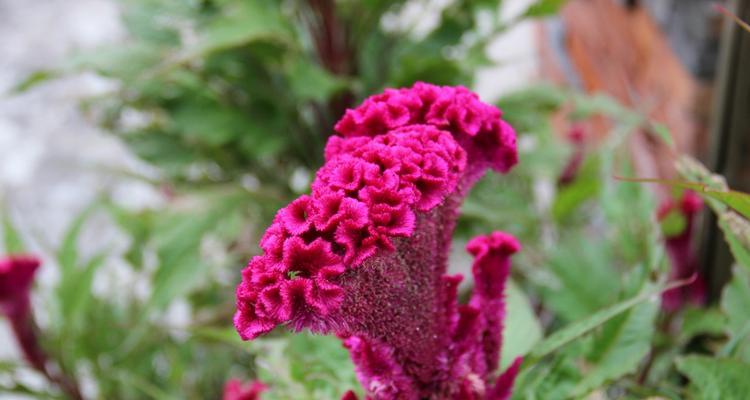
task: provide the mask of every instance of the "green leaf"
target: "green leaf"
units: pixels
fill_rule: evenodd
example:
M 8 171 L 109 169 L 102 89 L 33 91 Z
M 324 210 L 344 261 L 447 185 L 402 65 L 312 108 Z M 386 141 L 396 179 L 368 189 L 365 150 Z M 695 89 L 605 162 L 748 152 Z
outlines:
M 56 78 L 60 75 L 58 71 L 48 70 L 38 70 L 31 73 L 27 76 L 15 86 L 11 90 L 12 93 L 19 94 L 27 91 L 39 85 L 48 81 Z
M 252 2 L 238 2 L 227 8 L 224 14 L 216 17 L 198 32 L 200 38 L 197 44 L 178 57 L 178 63 L 197 58 L 216 52 L 246 45 L 258 40 L 288 41 L 290 32 L 283 20 L 277 5 L 268 1 L 254 1 Z
M 270 391 L 264 394 L 264 399 L 302 399 L 319 400 L 338 398 L 347 390 L 359 387 L 349 355 L 338 339 L 332 336 L 315 335 L 308 332 L 302 332 L 295 334 L 288 334 L 274 338 L 263 338 L 254 342 L 253 349 L 256 355 L 256 364 L 258 368 L 258 378 L 274 388 Z
M 26 251 L 23 241 L 20 234 L 14 225 L 11 219 L 10 212 L 4 208 L 2 221 L 3 223 L 3 230 L 4 252 L 7 254 L 20 254 Z
M 724 237 L 736 262 L 745 267 L 750 271 L 750 244 L 750 222 L 742 218 L 731 212 L 720 212 L 718 220 L 718 224 L 724 235 Z
M 578 175 L 573 182 L 561 188 L 554 200 L 551 211 L 556 221 L 560 222 L 571 215 L 576 209 L 586 201 L 596 196 L 600 191 L 602 186 L 601 179 L 598 173 L 598 168 L 599 164 L 596 157 L 588 157 L 579 170 Z
M 587 360 L 590 364 L 586 370 L 586 374 L 573 391 L 572 397 L 582 397 L 603 384 L 635 371 L 641 361 L 648 353 L 651 347 L 651 341 L 654 331 L 654 321 L 660 305 L 656 302 L 652 302 L 638 305 L 626 313 L 607 322 L 599 333 L 594 337 L 592 353 Z
M 155 233 L 157 253 L 159 265 L 153 276 L 153 289 L 149 304 L 149 308 L 160 309 L 167 306 L 171 301 L 188 292 L 197 284 L 203 280 L 209 269 L 202 260 L 200 253 L 200 245 L 205 234 L 218 225 L 224 217 L 233 215 L 232 210 L 240 204 L 242 196 L 232 195 L 217 201 L 214 206 L 207 210 L 194 210 L 190 213 L 176 215 L 161 222 Z
M 535 361 L 544 357 L 574 340 L 590 332 L 615 317 L 623 313 L 637 305 L 654 297 L 666 289 L 661 287 L 656 289 L 647 287 L 639 294 L 627 300 L 615 304 L 599 311 L 587 317 L 570 324 L 554 333 L 535 346 L 534 350 L 530 354 L 529 359 Z M 527 361 L 527 363 L 532 363 L 532 361 Z
M 665 144 L 674 150 L 675 146 L 674 141 L 668 128 L 664 125 L 660 123 L 652 123 L 648 131 L 661 140 Z
M 538 17 L 543 17 L 552 15 L 558 12 L 562 6 L 566 3 L 566 0 L 540 0 L 535 3 L 529 6 L 522 16 L 533 18 Z
M 619 277 L 611 262 L 612 256 L 604 241 L 588 239 L 584 234 L 568 232 L 567 236 L 562 239 L 551 253 L 548 263 L 548 267 L 559 283 L 545 286 L 542 291 L 544 302 L 560 317 L 565 321 L 573 321 L 586 317 L 617 300 L 616 295 L 618 291 Z M 588 279 L 581 279 L 582 275 Z
M 240 111 L 213 101 L 202 99 L 188 99 L 174 109 L 172 114 L 174 129 L 181 134 L 193 139 L 197 139 L 206 144 L 213 146 L 223 145 L 234 139 L 242 136 L 248 125 L 253 123 L 248 117 Z
M 643 120 L 643 117 L 630 109 L 624 106 L 613 97 L 603 94 L 587 95 L 578 94 L 573 96 L 573 104 L 574 108 L 571 117 L 576 120 L 586 119 L 596 115 L 601 115 L 611 118 L 620 123 L 634 124 Z
M 714 189 L 703 183 L 675 180 L 671 180 L 644 178 L 630 178 L 618 177 L 618 179 L 630 182 L 649 183 L 656 183 L 684 189 L 690 189 L 701 195 L 714 199 L 722 203 L 736 211 L 748 219 L 750 219 L 750 195 L 745 193 L 730 190 L 726 191 L 722 191 Z
M 711 309 L 701 308 L 687 308 L 683 314 L 683 320 L 682 327 L 680 331 L 680 342 L 686 343 L 695 336 L 707 334 L 710 335 L 721 335 L 725 330 L 727 322 L 727 318 L 720 310 L 712 308 Z
M 542 337 L 542 328 L 527 297 L 512 280 L 506 288 L 506 305 L 507 315 L 504 323 L 503 336 L 503 342 L 501 354 L 500 369 L 505 370 L 513 361 L 516 357 L 526 355 Z
M 62 305 L 62 316 L 65 320 L 65 324 L 74 326 L 82 322 L 86 309 L 87 304 L 94 299 L 91 290 L 95 274 L 99 267 L 103 265 L 107 255 L 107 252 L 100 252 L 94 256 L 81 268 L 73 271 L 69 271 L 70 276 L 63 279 L 59 288 L 61 307 Z
M 78 248 L 78 239 L 85 223 L 99 205 L 98 201 L 91 204 L 81 211 L 73 220 L 66 231 L 60 246 L 57 252 L 57 260 L 60 265 L 62 279 L 61 286 L 66 285 L 65 280 L 69 278 L 73 279 L 74 272 L 77 267 L 79 261 Z
M 687 220 L 683 214 L 678 210 L 675 209 L 669 212 L 660 222 L 661 229 L 662 233 L 665 237 L 671 237 L 676 236 L 680 234 L 686 229 L 687 225 Z
M 731 359 L 719 359 L 706 356 L 687 356 L 677 360 L 677 369 L 691 380 L 690 391 L 694 396 L 693 398 L 701 400 L 745 400 L 750 392 L 750 380 L 748 376 L 750 365 Z
M 327 100 L 336 92 L 345 87 L 345 82 L 326 71 L 316 64 L 309 61 L 310 60 L 295 59 L 288 68 L 287 74 L 292 90 L 299 99 L 303 101 L 308 100 L 314 100 L 319 102 L 323 102 Z
M 733 272 L 733 278 L 725 288 L 722 296 L 721 307 L 727 318 L 727 324 L 726 328 L 730 339 L 721 353 L 727 355 L 737 354 L 746 361 L 750 362 L 750 273 L 747 269 L 734 267 Z
M 165 58 L 165 49 L 151 44 L 140 42 L 125 44 L 115 46 L 111 45 L 99 48 L 94 51 L 73 56 L 69 58 L 63 68 L 67 71 L 75 71 L 91 69 L 98 73 L 108 77 L 112 77 L 129 82 L 135 81 L 143 72 L 152 68 L 159 64 Z

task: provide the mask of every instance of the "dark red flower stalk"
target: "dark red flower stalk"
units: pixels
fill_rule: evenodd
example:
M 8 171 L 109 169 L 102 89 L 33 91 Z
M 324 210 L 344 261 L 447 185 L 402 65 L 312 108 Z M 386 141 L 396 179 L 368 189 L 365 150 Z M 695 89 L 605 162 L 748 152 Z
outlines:
M 33 322 L 31 317 L 29 293 L 37 270 L 40 265 L 39 259 L 29 256 L 14 256 L 0 259 L 0 310 L 8 319 L 24 356 L 31 366 L 40 371 L 45 370 L 45 357 L 38 345 L 33 327 Z
M 256 380 L 248 383 L 244 383 L 237 379 L 230 379 L 225 383 L 222 400 L 258 400 L 261 398 L 260 394 L 267 390 L 267 386 L 261 382 Z
M 687 303 L 704 304 L 706 300 L 706 286 L 704 277 L 700 273 L 697 256 L 694 249 L 693 236 L 695 218 L 702 208 L 703 203 L 700 197 L 692 191 L 685 191 L 679 200 L 669 199 L 662 203 L 657 214 L 658 218 L 661 222 L 672 213 L 677 212 L 685 221 L 684 227 L 680 232 L 672 233 L 665 238 L 666 249 L 671 263 L 671 270 L 670 277 L 674 280 L 685 280 L 697 274 L 696 278 L 692 283 L 664 292 L 662 296 L 662 308 L 668 311 L 674 311 L 678 310 Z
M 326 164 L 317 172 L 310 196 L 305 194 L 280 211 L 259 244 L 265 253 L 252 259 L 237 290 L 236 326 L 243 339 L 252 339 L 283 323 L 292 328 L 339 335 L 351 353 L 359 379 L 370 399 L 507 399 L 520 361 L 497 379 L 495 373 L 499 356 L 504 308 L 503 293 L 510 267 L 510 256 L 521 248 L 517 241 L 508 234 L 497 232 L 471 240 L 466 248 L 476 257 L 473 269 L 476 289 L 468 305 L 457 305 L 457 289 L 461 276 L 446 276 L 448 254 L 459 207 L 468 190 L 488 168 L 505 173 L 517 162 L 516 141 L 514 130 L 501 119 L 500 110 L 479 101 L 476 95 L 461 87 L 440 87 L 418 82 L 413 88 L 392 90 L 368 99 L 356 109 L 348 110 L 335 129 L 341 135 L 330 138 L 325 151 Z
M 573 126 L 567 136 L 569 142 L 573 148 L 573 152 L 558 178 L 558 186 L 562 187 L 570 184 L 577 178 L 581 167 L 585 158 L 586 152 L 586 137 L 585 132 L 581 126 Z
M 0 313 L 7 317 L 22 353 L 27 362 L 35 369 L 44 375 L 47 379 L 56 384 L 72 399 L 81 399 L 82 397 L 76 383 L 67 377 L 52 373 L 49 368 L 47 357 L 38 341 L 37 330 L 30 305 L 30 291 L 40 262 L 36 257 L 23 255 L 0 258 Z

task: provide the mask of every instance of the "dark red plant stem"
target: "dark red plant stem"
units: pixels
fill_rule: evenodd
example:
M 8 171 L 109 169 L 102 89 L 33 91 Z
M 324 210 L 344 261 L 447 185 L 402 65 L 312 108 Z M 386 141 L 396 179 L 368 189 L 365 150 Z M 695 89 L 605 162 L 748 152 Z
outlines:
M 46 357 L 39 347 L 33 324 L 30 317 L 30 313 L 26 312 L 21 315 L 11 317 L 10 320 L 12 329 L 23 355 L 28 363 L 35 369 L 45 374 L 47 370 L 46 365 Z
M 314 15 L 310 27 L 310 32 L 314 42 L 315 48 L 320 64 L 331 74 L 344 77 L 356 74 L 356 61 L 351 41 L 351 37 L 348 27 L 336 14 L 336 6 L 334 0 L 309 0 L 309 8 Z M 339 116 L 354 103 L 354 94 L 347 90 L 333 97 L 329 102 L 328 107 L 330 116 Z M 321 126 L 328 126 L 333 121 L 321 120 Z
M 30 311 L 26 310 L 25 312 L 10 316 L 11 327 L 25 359 L 34 369 L 41 373 L 51 382 L 55 384 L 70 398 L 76 400 L 83 400 L 83 397 L 78 387 L 77 382 L 61 373 L 55 373 L 50 370 L 47 362 L 48 358 L 39 344 L 37 333 L 37 328 L 33 321 L 32 315 Z

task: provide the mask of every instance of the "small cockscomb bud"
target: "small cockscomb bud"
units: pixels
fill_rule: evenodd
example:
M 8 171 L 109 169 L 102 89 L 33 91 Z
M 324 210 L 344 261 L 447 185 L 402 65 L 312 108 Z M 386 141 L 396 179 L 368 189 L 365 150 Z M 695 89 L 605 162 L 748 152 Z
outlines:
M 408 89 L 392 89 L 368 99 L 359 107 L 349 111 L 335 127 L 340 136 L 330 137 L 325 150 L 325 163 L 317 173 L 310 192 L 281 209 L 259 243 L 264 253 L 250 261 L 238 286 L 235 325 L 243 339 L 252 339 L 280 325 L 339 335 L 350 352 L 368 399 L 504 399 L 510 391 L 518 364 L 496 380 L 494 373 L 499 355 L 504 307 L 503 293 L 510 266 L 510 256 L 521 248 L 511 235 L 498 232 L 472 240 L 467 248 L 476 258 L 473 272 L 477 289 L 468 305 L 457 304 L 457 290 L 460 277 L 446 275 L 448 254 L 459 208 L 469 189 L 489 167 L 505 173 L 517 162 L 516 138 L 513 129 L 501 119 L 501 111 L 478 100 L 477 96 L 463 87 L 442 87 L 419 83 Z
M 706 286 L 705 279 L 700 272 L 696 253 L 694 248 L 693 237 L 695 221 L 698 214 L 703 207 L 703 201 L 697 194 L 691 191 L 684 191 L 680 199 L 668 199 L 661 204 L 657 213 L 657 217 L 661 222 L 674 213 L 684 224 L 679 224 L 680 230 L 672 232 L 665 232 L 665 243 L 671 266 L 670 278 L 674 280 L 684 280 L 696 275 L 695 279 L 692 283 L 676 288 L 665 291 L 662 296 L 662 307 L 668 311 L 677 311 L 686 303 L 704 304 L 706 299 Z
M 558 177 L 558 186 L 563 187 L 568 185 L 577 179 L 584 161 L 586 154 L 586 133 L 582 126 L 575 126 L 568 132 L 567 139 L 571 146 L 573 151 L 563 169 Z
M 21 255 L 0 259 L 0 312 L 10 318 L 27 313 L 29 306 L 29 294 L 37 270 L 40 265 L 40 261 L 36 257 Z
M 258 400 L 261 398 L 260 394 L 267 390 L 267 386 L 261 382 L 256 380 L 248 383 L 244 383 L 237 379 L 231 379 L 226 382 L 223 391 L 223 400 Z

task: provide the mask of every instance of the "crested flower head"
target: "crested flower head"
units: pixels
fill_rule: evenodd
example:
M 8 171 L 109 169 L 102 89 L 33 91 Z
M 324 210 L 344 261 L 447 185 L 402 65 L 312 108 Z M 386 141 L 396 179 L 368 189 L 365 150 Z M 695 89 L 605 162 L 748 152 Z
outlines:
M 31 256 L 19 255 L 0 258 L 0 312 L 9 317 L 14 317 L 20 314 L 24 314 L 28 311 L 29 303 L 29 293 L 37 270 L 40 264 L 38 259 Z
M 469 304 L 457 305 L 457 288 L 461 277 L 445 275 L 452 234 L 463 197 L 488 168 L 505 173 L 517 162 L 516 135 L 495 107 L 480 102 L 476 95 L 461 87 L 441 87 L 417 82 L 412 88 L 387 91 L 366 100 L 360 107 L 348 111 L 335 127 L 340 136 L 331 136 L 325 150 L 325 163 L 317 173 L 310 194 L 300 197 L 279 211 L 260 242 L 263 253 L 249 262 L 237 291 L 236 328 L 244 339 L 254 339 L 282 323 L 296 330 L 304 328 L 340 336 L 351 353 L 359 378 L 371 399 L 502 399 L 508 397 L 517 365 L 496 380 L 494 374 L 499 354 L 504 306 L 502 295 L 510 266 L 510 256 L 521 248 L 512 236 L 498 232 L 469 241 L 468 251 L 476 257 L 473 272 L 477 288 Z
M 259 381 L 253 381 L 246 384 L 237 379 L 231 379 L 225 383 L 223 394 L 223 400 L 256 400 L 260 399 L 260 394 L 267 389 L 266 385 Z

